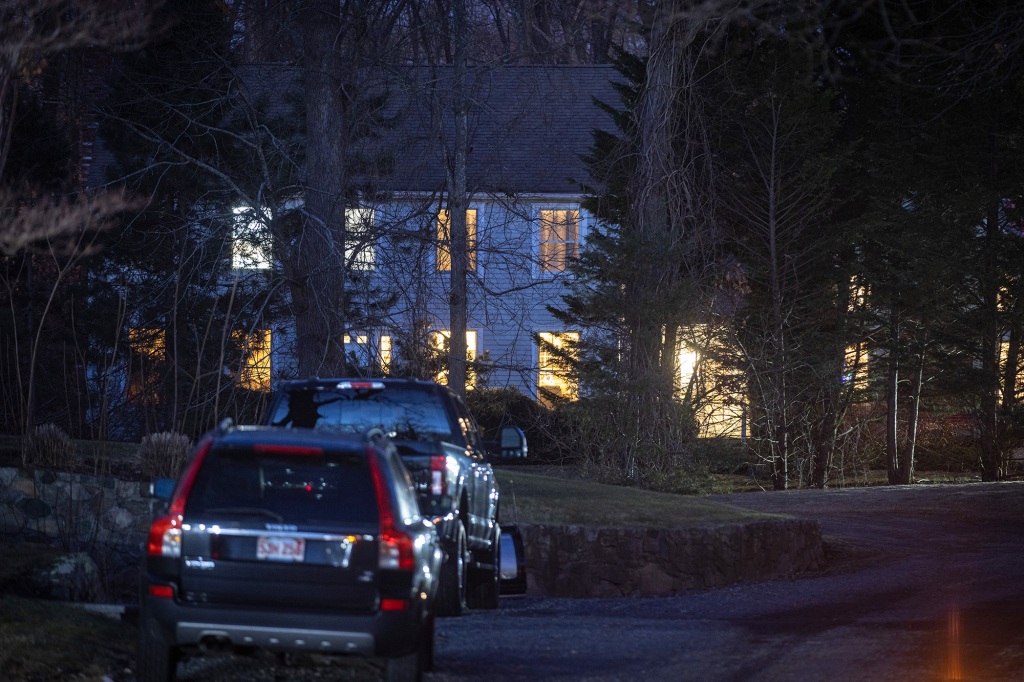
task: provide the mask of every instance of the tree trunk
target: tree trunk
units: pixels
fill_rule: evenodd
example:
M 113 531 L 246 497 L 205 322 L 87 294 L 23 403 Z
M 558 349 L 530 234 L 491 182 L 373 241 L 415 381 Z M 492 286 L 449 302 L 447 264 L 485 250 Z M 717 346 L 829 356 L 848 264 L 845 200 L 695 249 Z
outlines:
M 917 365 L 911 392 L 911 401 L 907 424 L 907 436 L 900 469 L 900 483 L 905 484 L 911 484 L 914 480 L 915 455 L 916 451 L 916 438 L 918 430 L 922 389 L 924 373 L 924 352 L 922 349 L 917 358 Z
M 635 239 L 641 254 L 626 290 L 627 304 L 631 312 L 624 322 L 628 339 L 625 352 L 630 394 L 633 404 L 627 407 L 634 421 L 631 428 L 639 439 L 650 439 L 657 434 L 661 418 L 660 407 L 670 400 L 673 382 L 662 375 L 663 332 L 665 325 L 677 317 L 677 311 L 667 312 L 660 297 L 673 284 L 677 274 L 665 271 L 665 251 L 672 242 L 669 203 L 669 177 L 678 171 L 673 162 L 674 121 L 677 114 L 677 72 L 684 57 L 675 8 L 676 2 L 670 2 L 660 9 L 652 24 L 651 55 L 637 105 L 639 160 L 630 193 L 634 198 L 629 218 L 629 239 Z M 647 454 L 652 448 L 641 448 L 641 454 Z
M 469 247 L 466 216 L 468 205 L 466 170 L 468 147 L 467 59 L 466 51 L 467 37 L 465 0 L 456 0 L 454 4 L 454 44 L 455 58 L 454 71 L 455 143 L 448 176 L 450 248 L 451 255 L 449 373 L 448 386 L 461 396 L 465 398 L 467 379 L 467 337 L 468 314 L 467 275 L 469 268 Z
M 1003 371 L 1001 408 L 1005 411 L 1012 409 L 1017 401 L 1017 393 L 1016 388 L 1018 377 L 1018 366 L 1020 361 L 1021 345 L 1021 327 L 1016 323 L 1010 332 L 1007 344 L 1007 352 Z
M 900 468 L 898 430 L 899 404 L 899 380 L 900 350 L 899 345 L 900 325 L 898 312 L 891 312 L 889 362 L 887 390 L 886 446 L 888 482 L 892 484 L 898 484 L 900 480 Z
M 999 232 L 999 205 L 992 205 L 989 210 L 986 222 L 985 262 L 982 285 L 983 315 L 981 338 L 982 355 L 980 408 L 979 412 L 982 477 L 983 481 L 994 481 L 1002 478 L 1002 466 L 999 439 L 998 411 L 1000 338 L 998 319 L 999 297 L 997 277 L 997 268 L 995 263 Z
M 305 219 L 297 248 L 297 278 L 290 282 L 296 319 L 297 359 L 300 375 L 338 376 L 345 373 L 344 348 L 345 321 L 344 240 L 344 101 L 340 82 L 343 66 L 341 55 L 335 42 L 341 30 L 338 2 L 329 0 L 309 0 L 301 14 L 303 44 L 304 100 L 306 107 L 306 180 L 304 190 Z

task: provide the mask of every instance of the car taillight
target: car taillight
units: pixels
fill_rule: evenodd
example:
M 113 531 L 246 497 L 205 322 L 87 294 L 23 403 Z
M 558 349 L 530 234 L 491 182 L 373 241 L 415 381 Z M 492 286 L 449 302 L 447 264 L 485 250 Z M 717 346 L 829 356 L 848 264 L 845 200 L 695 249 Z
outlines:
M 431 494 L 435 496 L 443 496 L 447 490 L 446 461 L 446 457 L 442 456 L 433 456 L 430 460 L 430 486 Z
M 179 558 L 181 554 L 181 527 L 185 505 L 200 466 L 211 446 L 212 439 L 208 438 L 199 444 L 195 455 L 183 473 L 170 502 L 167 514 L 154 520 L 150 526 L 147 545 L 147 554 L 151 556 L 161 556 L 173 558 Z
M 173 558 L 179 558 L 181 554 L 181 538 L 180 517 L 165 516 L 158 518 L 151 524 L 148 538 L 147 553 L 151 556 L 161 556 Z
M 414 555 L 413 538 L 397 529 L 393 512 L 390 491 L 376 451 L 369 449 L 368 455 L 377 501 L 380 521 L 379 546 L 379 568 L 394 570 L 414 570 Z
M 411 605 L 409 600 L 403 599 L 381 599 L 380 609 L 383 611 L 403 611 L 409 609 Z
M 150 585 L 148 589 L 149 595 L 156 598 L 171 599 L 174 595 L 174 589 L 169 585 Z
M 379 541 L 379 569 L 410 570 L 414 569 L 413 546 L 413 541 L 407 534 L 395 531 L 386 532 L 382 530 Z

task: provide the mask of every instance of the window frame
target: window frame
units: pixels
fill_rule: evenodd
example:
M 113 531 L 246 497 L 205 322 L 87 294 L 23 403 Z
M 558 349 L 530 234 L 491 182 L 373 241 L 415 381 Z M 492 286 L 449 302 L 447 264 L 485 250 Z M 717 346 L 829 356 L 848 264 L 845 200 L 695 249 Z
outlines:
M 434 216 L 433 222 L 435 245 L 434 253 L 435 265 L 435 271 L 439 273 L 451 273 L 451 265 L 450 230 L 446 228 L 449 223 L 448 217 L 449 209 L 440 209 Z M 467 272 L 474 273 L 478 272 L 479 264 L 479 209 L 471 206 L 466 209 L 467 217 L 467 238 L 469 249 L 469 261 Z
M 552 367 L 550 362 L 544 362 L 547 352 L 540 341 L 557 345 L 562 345 L 553 343 L 554 339 L 568 340 L 578 344 L 581 336 L 580 331 L 570 330 L 561 330 L 559 331 L 537 331 L 539 341 L 535 343 L 537 355 L 537 363 L 536 388 L 538 401 L 544 404 L 548 403 L 541 388 L 550 391 L 550 387 L 542 382 L 546 374 L 556 377 L 563 388 L 559 395 L 571 401 L 579 398 L 579 384 L 566 376 L 568 369 Z
M 376 239 L 372 236 L 377 224 L 377 212 L 374 207 L 357 205 L 345 207 L 345 266 L 355 272 L 369 273 L 377 269 Z M 366 240 L 357 247 L 352 239 Z
M 569 275 L 572 263 L 578 259 L 583 238 L 585 221 L 584 213 L 579 204 L 565 203 L 539 205 L 536 209 L 534 240 L 535 268 L 536 276 L 540 278 L 554 278 Z M 568 225 L 568 222 L 558 223 L 550 219 L 545 219 L 545 214 L 554 214 L 556 213 L 566 214 L 575 213 L 575 240 L 568 240 L 568 233 L 561 239 L 545 239 L 545 225 Z M 556 251 L 546 255 L 545 250 L 548 245 L 556 245 Z M 553 269 L 553 258 L 559 259 L 561 263 L 560 269 Z M 557 227 L 551 230 L 557 236 Z

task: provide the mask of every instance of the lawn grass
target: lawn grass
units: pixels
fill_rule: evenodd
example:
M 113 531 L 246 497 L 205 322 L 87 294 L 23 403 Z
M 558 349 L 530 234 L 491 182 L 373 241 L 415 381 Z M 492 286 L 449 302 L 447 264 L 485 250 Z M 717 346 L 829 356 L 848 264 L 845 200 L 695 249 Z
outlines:
M 547 476 L 532 472 L 526 467 L 496 468 L 501 494 L 501 519 L 503 523 L 525 523 L 635 528 L 684 528 L 716 524 L 741 522 L 772 517 L 726 505 L 699 496 L 679 495 L 596 483 L 565 477 Z
M 67 604 L 5 595 L 0 600 L 0 666 L 5 681 L 75 680 L 86 682 L 99 682 L 112 673 L 119 676 L 134 665 L 135 629 L 132 625 Z

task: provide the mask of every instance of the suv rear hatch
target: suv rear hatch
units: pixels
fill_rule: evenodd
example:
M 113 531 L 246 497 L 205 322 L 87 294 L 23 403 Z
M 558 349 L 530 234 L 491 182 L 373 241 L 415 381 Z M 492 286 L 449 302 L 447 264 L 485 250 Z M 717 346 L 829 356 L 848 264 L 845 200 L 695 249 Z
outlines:
M 180 594 L 184 603 L 219 605 L 243 604 L 250 607 L 284 608 L 290 611 L 370 612 L 377 608 L 379 510 L 372 475 L 365 451 L 356 444 L 331 450 L 285 444 L 257 444 L 235 445 L 220 443 L 207 453 L 196 475 L 183 514 L 181 555 Z

